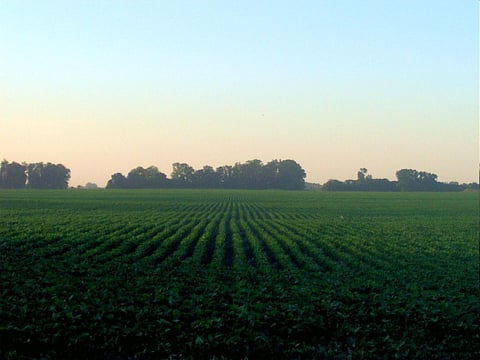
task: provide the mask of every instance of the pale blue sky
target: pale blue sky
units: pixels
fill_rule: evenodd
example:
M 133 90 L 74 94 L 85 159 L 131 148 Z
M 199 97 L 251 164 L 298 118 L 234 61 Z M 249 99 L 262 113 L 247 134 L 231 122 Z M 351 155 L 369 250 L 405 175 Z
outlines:
M 366 167 L 373 176 L 394 179 L 396 170 L 407 167 L 437 173 L 441 181 L 478 182 L 478 0 L 310 1 L 25 1 L 3 0 L 0 4 L 0 157 L 13 161 L 40 161 L 61 162 L 72 170 L 71 186 L 92 181 L 103 186 L 114 172 L 127 173 L 132 167 L 155 165 L 169 175 L 173 161 L 186 162 L 197 168 L 207 164 L 215 167 L 256 158 L 267 162 L 272 159 L 295 159 L 305 168 L 308 181 L 323 183 L 331 178 L 343 180 L 354 177 L 359 167 Z

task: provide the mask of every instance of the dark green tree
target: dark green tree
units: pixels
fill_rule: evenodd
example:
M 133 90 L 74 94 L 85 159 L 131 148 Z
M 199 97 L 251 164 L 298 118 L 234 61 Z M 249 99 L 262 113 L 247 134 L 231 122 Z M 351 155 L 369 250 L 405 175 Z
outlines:
M 56 164 L 48 163 L 48 164 L 40 163 L 27 164 L 27 187 L 33 189 L 64 189 L 68 188 L 68 182 L 70 178 L 70 170 L 61 164 Z
M 396 175 L 400 191 L 437 191 L 439 188 L 439 184 L 436 180 L 438 175 L 422 171 L 418 171 L 413 169 L 401 169 L 396 172 Z
M 293 160 L 274 160 L 264 165 L 258 158 L 244 163 L 237 162 L 234 166 L 222 166 L 215 169 L 205 164 L 202 169 L 194 170 L 189 164 L 176 162 L 172 164 L 171 179 L 167 179 L 165 174 L 160 172 L 153 165 L 148 168 L 138 167 L 130 171 L 126 178 L 120 173 L 114 174 L 107 184 L 107 188 L 157 188 L 161 187 L 184 188 L 227 188 L 250 189 L 272 189 L 303 190 L 305 186 L 304 179 L 306 175 L 300 165 Z
M 396 182 L 389 181 L 388 179 L 376 179 L 371 176 L 373 175 L 367 175 L 367 168 L 361 168 L 357 173 L 357 180 L 350 179 L 343 182 L 336 180 L 330 180 L 323 185 L 323 190 L 330 191 L 398 191 Z
M 253 159 L 255 160 L 250 160 L 243 164 L 239 164 L 237 168 L 238 174 L 238 184 L 240 188 L 249 189 L 259 189 L 266 188 L 262 178 L 263 176 L 263 162 L 257 159 Z
M 26 180 L 26 167 L 24 164 L 20 164 L 16 162 L 9 163 L 7 160 L 3 160 L 0 166 L 0 187 L 8 189 L 20 189 L 25 188 Z
M 126 178 L 123 174 L 119 173 L 116 173 L 111 176 L 111 178 L 107 183 L 106 188 L 109 189 L 123 189 L 128 187 L 128 182 Z
M 129 171 L 127 175 L 127 186 L 130 188 L 146 188 L 147 186 L 147 182 L 146 177 L 145 170 L 143 167 L 139 166 Z
M 343 191 L 347 190 L 344 188 L 346 187 L 344 183 L 338 180 L 334 179 L 329 179 L 324 185 L 323 183 L 322 189 L 326 191 Z
M 202 169 L 194 171 L 193 179 L 193 183 L 194 187 L 199 188 L 220 188 L 220 177 L 218 173 L 210 166 L 206 165 Z
M 264 185 L 265 183 L 265 188 L 272 189 L 278 188 L 277 181 L 278 183 L 278 177 L 280 160 L 273 160 L 264 165 L 263 170 L 263 176 L 262 174 Z
M 45 188 L 44 184 L 43 183 L 42 174 L 44 166 L 44 164 L 42 163 L 35 163 L 31 164 L 27 164 L 27 187 L 31 189 L 41 189 Z
M 135 188 L 139 189 L 144 188 L 160 188 L 167 187 L 167 180 L 166 175 L 160 172 L 157 167 L 153 166 L 147 168 L 139 167 L 132 169 L 128 174 L 126 180 L 126 187 L 131 188 Z
M 145 170 L 145 176 L 148 188 L 163 188 L 168 187 L 168 180 L 166 174 L 160 172 L 158 168 L 154 166 L 151 166 L 146 169 Z
M 368 171 L 366 168 L 361 168 L 357 173 L 357 181 L 361 182 L 365 181 L 366 177 L 366 175 Z
M 303 190 L 305 187 L 305 180 L 306 174 L 304 170 L 296 161 L 292 160 L 281 160 L 278 164 L 278 171 L 276 179 L 276 187 L 280 189 L 291 190 Z
M 44 172 L 44 177 L 46 178 L 47 188 L 50 189 L 68 189 L 68 183 L 70 179 L 71 175 L 71 171 L 62 164 L 57 164 L 47 163 Z
M 233 176 L 233 167 L 228 165 L 224 165 L 226 166 L 221 166 L 216 169 L 216 173 L 220 188 L 232 188 L 233 186 L 232 182 Z
M 189 164 L 176 162 L 172 164 L 172 171 L 171 178 L 172 182 L 175 187 L 181 187 L 185 188 L 188 187 L 192 187 L 194 175 L 194 170 Z

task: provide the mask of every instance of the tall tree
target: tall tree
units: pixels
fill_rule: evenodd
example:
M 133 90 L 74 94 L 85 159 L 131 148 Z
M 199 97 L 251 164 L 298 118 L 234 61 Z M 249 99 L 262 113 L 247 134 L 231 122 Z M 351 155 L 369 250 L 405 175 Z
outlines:
M 220 188 L 220 177 L 214 169 L 210 166 L 206 165 L 202 169 L 194 171 L 193 182 L 194 187 L 199 188 Z
M 27 167 L 27 187 L 31 189 L 40 189 L 44 188 L 42 179 L 42 175 L 44 164 L 42 163 L 34 163 L 32 164 L 28 164 Z
M 57 164 L 47 163 L 44 173 L 46 178 L 47 188 L 52 189 L 68 189 L 68 183 L 70 179 L 71 175 L 71 171 L 62 164 Z
M 278 164 L 278 171 L 277 176 L 276 185 L 279 189 L 292 190 L 303 190 L 305 186 L 305 180 L 306 174 L 304 170 L 298 163 L 293 160 L 281 160 Z
M 160 172 L 158 168 L 154 166 L 151 166 L 144 170 L 147 186 L 149 188 L 163 188 L 168 186 L 168 180 L 166 174 Z
M 216 169 L 216 172 L 220 188 L 232 188 L 233 186 L 232 181 L 233 171 L 233 167 L 228 165 L 224 165 L 226 166 L 221 166 Z
M 265 185 L 265 187 L 269 189 L 273 189 L 278 187 L 277 183 L 278 179 L 279 165 L 280 161 L 278 160 L 273 160 L 264 165 L 263 170 L 263 181 Z
M 10 163 L 6 160 L 3 160 L 0 166 L 0 186 L 4 188 L 11 189 L 20 189 L 25 187 L 26 181 L 26 166 L 22 164 L 15 162 Z
M 335 179 L 330 179 L 330 180 L 323 184 L 322 189 L 326 191 L 347 191 L 345 183 Z
M 439 184 L 436 180 L 438 175 L 422 171 L 418 171 L 413 169 L 401 169 L 396 172 L 396 176 L 398 181 L 398 186 L 401 191 L 434 191 L 438 190 Z
M 263 162 L 257 159 L 253 159 L 255 160 L 250 160 L 245 163 L 240 165 L 240 183 L 242 188 L 251 189 L 259 189 L 266 188 L 262 178 L 263 172 Z
M 191 187 L 193 182 L 194 170 L 189 164 L 176 162 L 172 164 L 173 171 L 172 169 L 171 179 L 174 185 L 178 187 Z
M 111 176 L 111 178 L 107 183 L 106 188 L 111 189 L 121 189 L 129 187 L 127 185 L 128 183 L 126 178 L 123 174 L 119 173 L 116 173 Z
M 139 167 L 132 169 L 128 174 L 126 180 L 126 187 L 133 188 L 161 188 L 167 186 L 167 180 L 166 175 L 160 172 L 157 167 L 153 166 L 147 168 Z
M 143 167 L 139 166 L 131 170 L 130 171 L 127 175 L 127 186 L 130 188 L 146 188 L 147 183 L 146 178 L 145 170 Z
M 250 189 L 278 189 L 299 190 L 304 189 L 305 184 L 304 179 L 306 175 L 300 165 L 293 160 L 274 160 L 264 165 L 261 160 L 255 159 L 242 163 L 238 162 L 233 166 L 226 165 L 216 168 L 206 165 L 202 169 L 194 170 L 189 164 L 176 162 L 172 164 L 171 179 L 167 179 L 165 174 L 160 173 L 156 167 L 152 166 L 148 168 L 138 167 L 130 171 L 126 178 L 120 173 L 114 174 L 107 184 L 107 188 L 155 188 L 162 187 L 185 188 L 227 188 Z
M 357 181 L 361 182 L 365 180 L 365 174 L 367 173 L 367 169 L 365 168 L 361 168 L 357 173 Z
M 61 164 L 56 164 L 48 163 L 47 164 L 41 163 L 27 164 L 27 187 L 33 189 L 66 189 L 68 186 L 68 182 L 70 178 L 70 170 Z

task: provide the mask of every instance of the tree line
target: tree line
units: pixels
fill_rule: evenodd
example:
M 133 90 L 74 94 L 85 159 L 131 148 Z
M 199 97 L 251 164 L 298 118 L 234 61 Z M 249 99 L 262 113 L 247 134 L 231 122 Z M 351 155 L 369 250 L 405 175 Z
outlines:
M 153 166 L 147 168 L 139 167 L 134 168 L 125 176 L 120 173 L 113 174 L 106 187 L 111 189 L 164 188 L 187 188 L 210 189 L 268 189 L 301 190 L 305 189 L 305 180 L 306 174 L 303 168 L 294 160 L 273 160 L 265 164 L 257 158 L 243 163 L 238 162 L 232 166 L 227 165 L 214 168 L 208 165 L 196 170 L 188 164 L 176 162 L 172 164 L 172 172 L 170 178 Z
M 358 171 L 356 180 L 346 180 L 343 182 L 335 179 L 327 181 L 322 187 L 323 190 L 330 191 L 431 191 L 461 191 L 469 189 L 478 189 L 478 183 L 462 184 L 455 182 L 444 183 L 437 181 L 438 175 L 423 171 L 418 171 L 414 169 L 401 169 L 396 172 L 397 181 L 391 181 L 384 178 L 380 179 L 376 179 L 371 176 L 366 168 L 362 168 Z
M 43 163 L 26 163 L 8 162 L 7 160 L 3 160 L 0 165 L 0 188 L 7 189 L 64 189 L 68 188 L 68 182 L 70 178 L 70 170 L 61 164 Z
M 443 183 L 437 181 L 438 176 L 432 173 L 410 169 L 401 169 L 396 172 L 396 181 L 373 178 L 368 172 L 366 168 L 361 168 L 357 174 L 357 179 L 341 181 L 334 179 L 327 181 L 324 185 L 305 183 L 306 174 L 302 167 L 294 160 L 273 160 L 265 164 L 256 158 L 243 163 L 236 163 L 232 166 L 227 165 L 214 168 L 207 165 L 197 170 L 185 163 L 175 162 L 172 166 L 172 172 L 169 178 L 154 166 L 144 168 L 140 166 L 133 169 L 125 176 L 120 173 L 113 174 L 106 187 L 111 189 L 174 188 L 223 189 L 268 189 L 301 190 L 305 189 L 331 191 L 461 191 L 471 189 L 479 190 L 479 183 L 460 184 L 456 182 Z M 0 165 L 0 189 L 67 189 L 71 171 L 62 164 L 44 163 L 26 163 L 10 162 L 3 160 Z M 84 188 L 96 188 L 95 184 L 88 185 Z

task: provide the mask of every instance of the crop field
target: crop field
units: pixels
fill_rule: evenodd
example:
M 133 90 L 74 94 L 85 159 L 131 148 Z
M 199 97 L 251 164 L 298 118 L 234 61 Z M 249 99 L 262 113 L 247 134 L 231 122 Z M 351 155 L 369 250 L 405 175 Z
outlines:
M 327 359 L 426 358 L 451 359 L 480 358 L 479 245 L 479 193 L 364 193 L 192 190 L 104 190 L 26 191 L 0 191 L 0 358 L 197 359 L 226 358 Z

